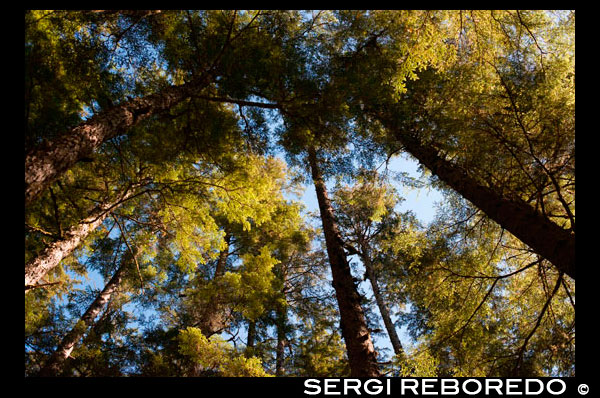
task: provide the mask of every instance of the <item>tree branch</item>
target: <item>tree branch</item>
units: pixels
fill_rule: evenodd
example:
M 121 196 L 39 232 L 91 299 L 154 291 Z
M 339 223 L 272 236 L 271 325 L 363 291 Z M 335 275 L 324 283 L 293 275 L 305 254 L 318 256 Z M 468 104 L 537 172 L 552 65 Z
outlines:
M 140 281 L 141 287 L 142 292 L 144 292 L 144 286 L 143 279 L 141 275 L 139 263 L 138 263 L 136 255 L 132 249 L 128 241 L 128 238 L 123 227 L 122 227 L 117 218 L 112 212 L 111 215 L 118 227 L 121 232 L 123 239 L 133 258 L 136 265 L 138 276 Z
M 558 277 L 552 292 L 546 301 L 536 321 L 535 325 L 525 339 L 523 344 L 518 352 L 518 358 L 517 363 L 514 369 L 515 373 L 519 371 L 522 367 L 523 357 L 530 339 L 534 334 L 540 325 L 543 317 L 545 314 L 554 296 L 558 290 L 561 285 L 561 282 L 563 278 L 563 273 L 561 272 Z

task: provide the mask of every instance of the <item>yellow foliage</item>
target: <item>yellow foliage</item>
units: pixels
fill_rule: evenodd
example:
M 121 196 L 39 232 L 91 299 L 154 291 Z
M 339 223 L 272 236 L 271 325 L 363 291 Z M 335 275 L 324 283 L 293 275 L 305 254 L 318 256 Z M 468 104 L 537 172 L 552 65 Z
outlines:
M 212 370 L 217 372 L 221 377 L 266 377 L 270 376 L 262 368 L 260 359 L 253 357 L 249 358 L 245 358 L 243 354 L 238 352 L 230 345 L 218 336 L 214 336 L 209 339 L 204 336 L 198 328 L 189 327 L 181 331 L 179 337 L 179 349 L 181 353 L 189 358 L 205 370 Z
M 394 365 L 399 367 L 399 377 L 438 377 L 437 370 L 439 363 L 438 359 L 433 356 L 427 349 L 420 351 L 416 350 L 407 355 L 394 357 Z

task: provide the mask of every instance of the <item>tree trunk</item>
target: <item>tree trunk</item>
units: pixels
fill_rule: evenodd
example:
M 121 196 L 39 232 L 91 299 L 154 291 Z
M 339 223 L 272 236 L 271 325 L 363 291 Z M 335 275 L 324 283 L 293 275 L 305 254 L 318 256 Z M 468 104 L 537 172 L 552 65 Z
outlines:
M 279 309 L 277 312 L 277 336 L 276 359 L 276 363 L 275 376 L 283 376 L 284 372 L 284 366 L 285 352 L 284 352 L 287 341 L 286 333 L 287 315 L 285 309 Z
M 39 376 L 46 377 L 59 375 L 63 368 L 64 363 L 71 353 L 77 343 L 85 333 L 88 328 L 93 324 L 94 320 L 110 299 L 114 292 L 119 286 L 122 280 L 123 272 L 126 267 L 127 262 L 123 261 L 119 268 L 101 292 L 91 304 L 77 323 L 73 328 L 63 339 L 56 350 L 48 360 L 40 371 Z
M 203 309 L 199 325 L 202 334 L 208 338 L 213 335 L 222 331 L 227 324 L 227 320 L 224 311 L 225 310 L 221 304 L 219 295 L 212 297 Z M 227 233 L 224 238 L 228 247 L 220 252 L 215 269 L 213 280 L 216 280 L 222 276 L 225 272 L 227 259 L 229 255 L 229 244 L 232 236 Z
M 134 99 L 99 113 L 86 122 L 82 123 L 49 142 L 45 141 L 27 153 L 25 161 L 25 206 L 29 204 L 54 181 L 81 159 L 88 158 L 98 146 L 110 138 L 124 134 L 132 127 L 142 120 L 168 110 L 190 96 L 210 101 L 228 103 L 232 103 L 242 106 L 260 107 L 266 109 L 281 109 L 281 105 L 221 97 L 215 97 L 198 95 L 204 85 L 209 73 L 203 79 L 177 86 L 170 86 L 157 93 L 141 98 Z
M 247 338 L 247 342 L 246 346 L 245 355 L 246 357 L 250 357 L 253 356 L 253 350 L 255 345 L 256 333 L 256 322 L 254 321 L 248 321 Z
M 32 201 L 54 181 L 81 159 L 89 156 L 104 142 L 110 138 L 124 134 L 132 127 L 147 118 L 169 109 L 189 96 L 200 84 L 187 83 L 182 85 L 168 87 L 157 93 L 140 98 L 136 98 L 100 112 L 88 120 L 65 132 L 51 141 L 45 141 L 27 153 L 25 161 L 25 206 L 29 205 Z
M 311 146 L 308 150 L 308 158 L 316 191 L 325 238 L 328 256 L 332 273 L 333 282 L 340 313 L 342 335 L 346 344 L 351 372 L 351 377 L 379 377 L 380 373 L 378 368 L 376 354 L 367 325 L 365 316 L 360 303 L 361 299 L 353 280 L 349 264 L 346 258 L 346 254 L 343 248 L 343 242 L 336 223 L 331 205 L 317 159 L 315 148 Z
M 363 243 L 361 246 L 361 257 L 366 270 L 366 274 L 371 284 L 374 296 L 385 326 L 393 348 L 396 355 L 403 355 L 404 351 L 386 304 L 381 294 L 376 274 L 375 274 L 371 260 L 369 248 Z
M 396 138 L 407 150 L 435 175 L 482 211 L 489 217 L 555 266 L 560 271 L 575 279 L 575 234 L 562 228 L 535 210 L 527 203 L 517 198 L 507 198 L 500 195 L 498 191 L 481 184 L 467 174 L 464 170 L 439 156 L 436 150 L 430 146 L 426 146 L 410 135 L 391 128 Z
M 287 337 L 288 325 L 288 320 L 287 305 L 279 303 L 277 307 L 276 312 L 277 343 L 276 350 L 276 363 L 275 376 L 283 376 L 285 371 L 284 365 L 285 359 L 285 348 L 288 343 Z M 277 265 L 282 283 L 282 287 L 281 291 L 282 297 L 286 298 L 286 293 L 289 289 L 288 270 L 286 266 L 282 263 Z
M 50 271 L 60 263 L 60 261 L 72 253 L 87 236 L 99 226 L 113 209 L 132 196 L 133 192 L 129 190 L 115 201 L 104 203 L 93 209 L 88 217 L 70 228 L 64 233 L 62 238 L 46 247 L 41 253 L 31 260 L 25 266 L 25 290 L 35 287 L 36 283 Z

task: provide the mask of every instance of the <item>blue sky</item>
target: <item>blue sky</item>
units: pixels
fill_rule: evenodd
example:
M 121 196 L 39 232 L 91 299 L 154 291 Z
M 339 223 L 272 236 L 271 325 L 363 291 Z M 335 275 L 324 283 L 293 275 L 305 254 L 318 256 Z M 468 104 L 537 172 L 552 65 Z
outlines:
M 424 226 L 433 220 L 436 210 L 436 203 L 443 199 L 442 194 L 437 190 L 429 187 L 420 189 L 403 186 L 396 182 L 392 182 L 399 194 L 405 199 L 399 206 L 399 211 L 407 211 L 411 209 Z M 388 169 L 393 172 L 406 172 L 409 176 L 417 179 L 421 178 L 421 172 L 418 170 L 419 166 L 418 162 L 408 155 L 402 154 L 391 159 L 388 165 Z M 313 186 L 307 185 L 303 195 L 299 200 L 307 207 L 307 211 L 315 212 L 318 211 L 318 207 L 315 190 Z M 327 188 L 331 188 L 330 183 Z

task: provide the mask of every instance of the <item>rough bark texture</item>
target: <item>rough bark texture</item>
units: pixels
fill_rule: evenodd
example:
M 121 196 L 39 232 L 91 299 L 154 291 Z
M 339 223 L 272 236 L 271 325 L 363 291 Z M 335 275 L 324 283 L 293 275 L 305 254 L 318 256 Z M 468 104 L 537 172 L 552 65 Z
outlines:
M 280 312 L 278 313 L 277 336 L 276 359 L 276 363 L 275 376 L 283 376 L 284 372 L 284 366 L 285 352 L 284 352 L 287 341 L 285 333 L 285 325 L 286 319 L 285 313 Z
M 482 185 L 468 175 L 465 171 L 441 157 L 433 147 L 424 145 L 412 136 L 392 129 L 396 139 L 402 143 L 406 150 L 416 158 L 435 175 L 481 210 L 490 218 L 496 222 L 540 255 L 552 263 L 560 271 L 575 279 L 575 234 L 565 230 L 531 207 L 527 202 L 514 198 L 507 198 L 498 194 L 496 190 Z
M 211 298 L 202 311 L 201 319 L 198 325 L 203 335 L 207 337 L 207 338 L 222 331 L 227 325 L 227 318 L 223 307 L 218 296 Z M 220 278 L 225 272 L 227 259 L 229 255 L 229 244 L 232 237 L 226 233 L 225 238 L 228 247 L 220 252 L 215 269 L 214 279 Z
M 124 261 L 101 292 L 85 312 L 76 325 L 63 339 L 53 354 L 47 361 L 38 376 L 46 377 L 59 375 L 63 368 L 64 363 L 71 353 L 88 328 L 93 324 L 94 320 L 106 305 L 115 291 L 119 286 L 121 282 L 126 263 Z
M 275 376 L 283 376 L 285 371 L 284 367 L 285 355 L 285 348 L 288 343 L 286 334 L 288 323 L 287 309 L 285 305 L 279 305 L 276 311 L 277 344 L 276 349 L 276 359 Z M 282 294 L 284 297 L 289 283 L 287 276 L 287 271 L 285 267 L 281 267 L 281 276 L 283 284 L 282 290 Z
M 253 353 L 253 349 L 255 345 L 256 333 L 256 322 L 254 321 L 249 321 L 248 323 L 247 336 L 247 342 L 246 346 L 245 354 L 247 357 L 251 357 Z
M 90 156 L 96 148 L 108 139 L 122 134 L 142 120 L 169 109 L 189 96 L 195 85 L 187 84 L 168 87 L 157 93 L 125 102 L 101 112 L 51 141 L 45 141 L 26 155 L 25 164 L 25 206 L 29 205 L 32 201 L 54 181 L 81 159 Z
M 368 328 L 363 310 L 360 303 L 361 299 L 353 280 L 349 264 L 346 258 L 346 254 L 343 248 L 343 242 L 334 215 L 317 159 L 315 149 L 311 147 L 308 151 L 308 158 L 316 191 L 325 238 L 328 256 L 332 273 L 333 283 L 340 312 L 342 335 L 346 345 L 351 373 L 351 377 L 379 377 L 380 373 L 377 364 L 377 358 Z
M 361 247 L 363 263 L 365 267 L 367 277 L 370 282 L 376 302 L 378 307 L 395 354 L 398 355 L 403 355 L 404 351 L 386 304 L 382 296 L 374 269 L 371 260 L 369 249 L 366 244 L 362 244 Z
M 28 262 L 25 266 L 25 285 L 26 291 L 36 285 L 39 280 L 60 263 L 60 261 L 72 253 L 88 235 L 98 227 L 110 213 L 110 211 L 126 200 L 133 194 L 129 191 L 115 201 L 104 203 L 95 208 L 88 217 L 64 232 L 62 239 L 52 243 L 47 247 L 37 256 Z

